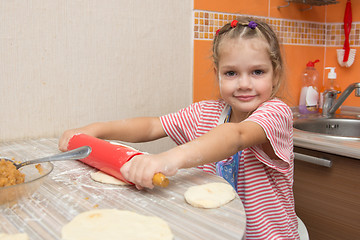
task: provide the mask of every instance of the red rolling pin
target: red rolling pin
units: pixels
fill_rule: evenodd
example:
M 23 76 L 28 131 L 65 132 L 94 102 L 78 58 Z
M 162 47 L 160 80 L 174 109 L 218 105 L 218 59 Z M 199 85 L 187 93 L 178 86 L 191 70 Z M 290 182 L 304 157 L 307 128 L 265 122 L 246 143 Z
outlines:
M 82 134 L 78 134 L 73 136 L 70 140 L 68 144 L 68 151 L 82 146 L 90 146 L 92 150 L 89 156 L 83 159 L 79 159 L 79 160 L 108 174 L 112 176 L 125 182 L 129 182 L 120 174 L 120 168 L 128 161 L 133 157 L 137 155 L 144 154 L 140 152 L 125 146 L 112 144 L 108 142 L 88 135 Z M 153 178 L 153 184 L 157 186 L 167 187 L 170 181 L 161 173 L 156 173 Z

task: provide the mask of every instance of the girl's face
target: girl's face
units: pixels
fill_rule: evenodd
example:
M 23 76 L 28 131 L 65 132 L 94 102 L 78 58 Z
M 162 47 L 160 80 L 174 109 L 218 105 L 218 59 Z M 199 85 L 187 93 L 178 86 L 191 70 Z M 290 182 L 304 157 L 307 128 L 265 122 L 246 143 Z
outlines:
M 219 82 L 221 96 L 227 104 L 229 104 L 232 108 L 232 112 L 231 121 L 239 122 L 243 120 L 249 113 L 253 111 L 261 104 L 270 98 L 274 84 L 273 79 L 273 70 L 272 65 L 268 51 L 268 45 L 264 40 L 258 39 L 223 39 L 223 41 L 219 47 L 219 57 L 218 68 L 216 71 Z

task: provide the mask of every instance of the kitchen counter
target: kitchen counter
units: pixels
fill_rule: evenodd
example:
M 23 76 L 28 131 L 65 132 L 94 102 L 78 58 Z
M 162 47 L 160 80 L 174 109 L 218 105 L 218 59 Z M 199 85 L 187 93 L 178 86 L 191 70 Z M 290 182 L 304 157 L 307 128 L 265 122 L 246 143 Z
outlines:
M 301 131 L 294 129 L 294 136 L 293 140 L 294 142 L 294 146 L 319 151 L 325 152 L 347 157 L 355 158 L 360 160 L 360 140 L 346 140 L 335 138 L 328 137 L 320 134 L 312 134 Z
M 298 130 L 294 128 L 294 135 L 293 139 L 295 147 L 299 147 L 324 152 L 357 159 L 360 159 L 360 138 L 356 139 L 357 138 L 347 139 L 339 137 L 334 137 L 327 135 L 307 132 Z M 348 107 L 344 106 L 342 109 L 342 114 L 346 114 L 348 116 L 352 116 L 355 118 L 359 118 L 360 114 L 360 108 L 354 107 Z M 294 121 L 300 117 L 296 107 L 293 109 L 294 117 Z
M 90 173 L 97 170 L 73 159 L 69 161 L 53 162 L 54 170 L 44 180 L 37 190 L 30 196 L 20 199 L 16 203 L 0 205 L 0 232 L 12 234 L 17 233 L 28 233 L 30 240 L 46 239 L 44 240 L 61 239 L 61 228 L 79 213 L 94 209 L 115 209 L 132 211 L 140 214 L 157 216 L 168 222 L 176 240 L 184 239 L 188 240 L 195 239 L 213 239 L 219 240 L 242 239 L 245 231 L 246 223 L 245 211 L 238 195 L 233 201 L 217 209 L 201 209 L 193 207 L 186 203 L 183 196 L 184 192 L 191 186 L 214 182 L 225 182 L 223 178 L 206 173 L 198 169 L 181 169 L 177 175 L 169 178 L 171 184 L 166 188 L 157 187 L 152 190 L 139 191 L 133 186 L 118 186 L 101 184 L 90 179 Z M 41 139 L 0 143 L 0 156 L 12 158 L 16 160 L 23 161 L 55 154 L 59 152 L 57 148 L 57 139 Z
M 294 150 L 295 154 L 294 175 L 294 184 L 293 188 L 295 201 L 295 210 L 299 218 L 303 221 L 307 228 L 310 239 L 334 239 L 351 240 L 359 238 L 360 227 L 359 223 L 360 217 L 360 191 L 357 190 L 360 183 L 360 140 L 355 138 L 346 139 L 339 137 L 332 137 L 328 135 L 318 134 L 314 134 L 298 130 L 294 128 Z M 359 119 L 360 115 L 360 109 L 343 107 L 342 112 L 343 116 L 336 115 L 341 118 L 354 118 Z M 302 118 L 295 109 L 294 114 L 294 119 Z M 313 116 L 307 116 L 316 118 L 321 117 L 318 115 Z

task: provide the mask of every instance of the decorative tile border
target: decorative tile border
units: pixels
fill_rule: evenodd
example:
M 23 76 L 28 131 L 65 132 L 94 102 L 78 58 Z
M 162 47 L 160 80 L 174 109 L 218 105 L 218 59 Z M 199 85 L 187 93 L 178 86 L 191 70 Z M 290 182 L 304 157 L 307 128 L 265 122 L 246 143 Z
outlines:
M 344 36 L 343 23 L 322 23 L 301 21 L 253 16 L 251 17 L 264 21 L 270 25 L 277 34 L 281 43 L 287 45 L 327 46 L 343 46 L 345 37 Z M 212 40 L 217 29 L 236 18 L 240 14 L 235 14 L 194 10 L 194 39 L 199 40 Z M 360 46 L 360 22 L 353 22 L 350 37 L 350 46 Z

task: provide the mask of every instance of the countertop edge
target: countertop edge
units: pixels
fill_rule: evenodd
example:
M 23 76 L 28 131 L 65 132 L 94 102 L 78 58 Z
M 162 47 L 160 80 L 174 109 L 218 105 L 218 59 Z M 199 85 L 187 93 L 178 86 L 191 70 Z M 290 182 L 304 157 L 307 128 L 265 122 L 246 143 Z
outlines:
M 316 136 L 312 134 L 305 134 L 298 131 L 294 128 L 294 136 L 293 138 L 294 146 L 299 147 L 330 153 L 347 157 L 355 158 L 360 160 L 360 141 L 344 140 L 340 140 L 335 138 L 331 139 L 320 136 Z

